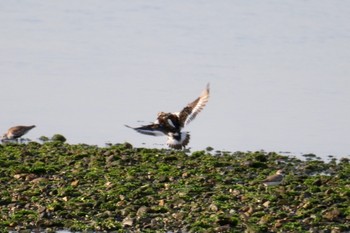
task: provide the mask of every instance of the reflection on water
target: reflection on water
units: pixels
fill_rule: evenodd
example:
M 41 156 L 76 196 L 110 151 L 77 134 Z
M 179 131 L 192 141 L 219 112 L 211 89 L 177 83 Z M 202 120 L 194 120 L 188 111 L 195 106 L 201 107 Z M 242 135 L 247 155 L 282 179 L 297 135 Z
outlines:
M 124 124 L 137 126 L 139 121 L 153 122 L 158 111 L 178 111 L 196 96 L 207 82 L 211 83 L 212 94 L 207 107 L 186 130 L 191 132 L 191 148 L 197 150 L 211 146 L 219 150 L 242 151 L 263 149 L 267 151 L 289 151 L 293 154 L 314 153 L 323 157 L 328 155 L 345 156 L 350 155 L 350 146 L 348 139 L 350 112 L 349 46 L 350 30 L 350 1 L 329 2 L 324 0 L 298 1 L 290 0 L 281 2 L 271 1 L 179 1 L 167 2 L 156 0 L 146 1 L 70 1 L 11 1 L 1 4 L 0 59 L 2 113 L 0 130 L 4 132 L 11 126 L 22 124 L 37 124 L 37 129 L 26 136 L 34 139 L 59 133 L 64 135 L 72 143 L 85 143 L 103 145 L 107 142 L 115 143 L 127 141 L 136 146 L 159 147 L 165 139 L 140 135 L 124 127 Z

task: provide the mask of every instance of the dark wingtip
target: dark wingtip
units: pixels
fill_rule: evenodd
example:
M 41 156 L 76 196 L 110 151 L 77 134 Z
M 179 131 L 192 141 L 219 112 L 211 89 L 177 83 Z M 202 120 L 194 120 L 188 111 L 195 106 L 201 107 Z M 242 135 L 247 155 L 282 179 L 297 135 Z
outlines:
M 208 82 L 205 89 L 202 91 L 201 96 L 208 95 L 210 94 L 210 83 Z
M 124 124 L 125 127 L 129 128 L 134 129 L 134 128 L 128 125 Z

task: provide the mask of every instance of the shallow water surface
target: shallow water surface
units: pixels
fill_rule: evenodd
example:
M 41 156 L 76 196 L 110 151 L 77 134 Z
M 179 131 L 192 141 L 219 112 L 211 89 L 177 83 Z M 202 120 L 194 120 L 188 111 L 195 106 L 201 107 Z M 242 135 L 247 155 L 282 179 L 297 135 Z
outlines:
M 350 129 L 350 66 L 350 2 L 318 0 L 302 1 L 227 1 L 181 1 L 167 2 L 158 0 L 142 1 L 64 1 L 8 1 L 0 3 L 0 60 L 2 112 L 0 130 L 4 132 L 11 126 L 21 124 L 34 124 L 38 126 L 26 136 L 34 140 L 43 135 L 64 134 L 70 143 L 85 143 L 103 145 L 107 142 L 115 143 L 127 141 L 136 146 L 163 147 L 166 139 L 144 136 L 126 128 L 124 124 L 135 126 L 154 121 L 158 111 L 178 111 L 197 97 L 207 82 L 211 83 L 211 98 L 208 105 L 188 127 L 192 137 L 190 146 L 196 150 L 211 146 L 218 150 L 243 151 L 251 150 L 286 151 L 294 153 L 314 153 L 323 157 L 330 154 L 341 157 L 350 155 L 349 133 Z

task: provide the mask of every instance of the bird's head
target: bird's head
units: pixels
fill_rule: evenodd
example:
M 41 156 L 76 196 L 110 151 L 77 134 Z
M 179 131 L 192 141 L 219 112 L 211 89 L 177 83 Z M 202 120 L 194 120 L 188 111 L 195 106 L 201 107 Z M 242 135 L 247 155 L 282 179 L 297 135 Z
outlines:
M 157 119 L 163 119 L 161 120 L 168 118 L 171 114 L 172 113 L 159 112 L 157 116 L 158 116 Z
M 160 112 L 156 115 L 159 117 L 162 117 L 163 116 L 167 114 L 164 112 Z

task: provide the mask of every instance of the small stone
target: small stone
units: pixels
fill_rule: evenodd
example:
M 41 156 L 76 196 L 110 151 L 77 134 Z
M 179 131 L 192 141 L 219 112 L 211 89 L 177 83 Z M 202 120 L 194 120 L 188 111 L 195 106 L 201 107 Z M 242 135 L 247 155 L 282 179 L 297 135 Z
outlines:
M 173 213 L 172 216 L 174 219 L 181 220 L 184 218 L 184 213 L 183 212 L 179 212 L 177 213 Z
M 250 215 L 254 212 L 254 208 L 252 206 L 248 206 L 250 207 L 243 213 L 247 216 L 252 216 Z
M 178 195 L 179 197 L 183 197 L 187 196 L 187 193 L 185 192 L 179 192 Z
M 263 206 L 267 208 L 270 206 L 270 201 L 267 201 L 263 203 Z
M 122 222 L 123 226 L 133 226 L 133 219 L 131 217 L 127 217 L 125 218 L 124 218 Z
M 283 224 L 284 223 L 280 220 L 277 220 L 274 225 L 275 228 L 280 228 Z
M 38 208 L 38 212 L 41 213 L 46 211 L 46 207 L 43 206 L 39 206 Z
M 30 181 L 35 179 L 36 177 L 37 179 L 37 175 L 35 174 L 28 174 L 25 178 L 26 181 Z
M 108 155 L 108 157 L 106 159 L 106 163 L 110 163 L 114 161 L 115 157 L 115 155 L 111 154 L 113 155 Z M 106 156 L 106 153 L 105 154 Z
M 162 199 L 160 200 L 159 201 L 159 206 L 164 206 L 165 205 L 165 201 Z
M 109 181 L 105 183 L 106 188 L 108 188 L 112 187 L 112 182 Z
M 235 189 L 230 189 L 229 191 L 233 196 L 237 196 L 241 194 L 241 192 L 239 190 Z
M 52 136 L 51 140 L 53 141 L 60 142 L 64 143 L 66 140 L 66 139 L 63 135 L 59 134 L 56 134 Z
M 323 214 L 323 218 L 325 218 L 331 221 L 332 221 L 339 217 L 340 213 L 339 209 L 335 208 L 335 209 L 328 211 Z
M 214 204 L 212 203 L 209 207 L 210 210 L 214 212 L 217 212 L 218 211 L 218 207 Z
M 76 181 L 71 182 L 71 186 L 75 187 L 79 184 L 79 180 L 74 180 Z
M 15 174 L 13 177 L 16 179 L 20 179 L 23 175 L 24 174 Z
M 259 222 L 259 224 L 264 224 L 268 223 L 271 217 L 270 215 L 266 215 L 262 216 Z
M 312 205 L 310 201 L 308 201 L 301 207 L 304 209 L 309 209 Z
M 116 206 L 120 207 L 118 206 L 122 206 L 126 205 L 126 202 L 124 201 L 119 201 L 116 203 Z
M 229 215 L 230 213 L 232 215 L 237 213 L 238 212 L 234 209 L 230 209 L 229 211 Z
M 138 217 L 142 217 L 146 212 L 147 214 L 147 212 L 149 208 L 145 206 L 141 206 L 137 211 L 136 216 Z

